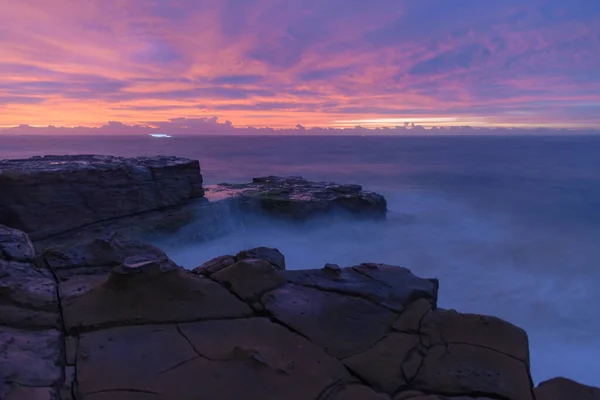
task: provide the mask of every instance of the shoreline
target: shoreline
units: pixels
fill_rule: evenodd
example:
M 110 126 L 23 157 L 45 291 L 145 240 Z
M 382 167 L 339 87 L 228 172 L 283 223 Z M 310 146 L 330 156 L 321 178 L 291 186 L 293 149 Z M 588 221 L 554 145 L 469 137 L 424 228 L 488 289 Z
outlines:
M 54 249 L 40 249 L 36 253 L 26 235 L 5 227 L 0 244 L 2 264 L 17 286 L 8 285 L 12 320 L 2 323 L 14 338 L 25 337 L 33 326 L 55 332 L 44 339 L 57 344 L 55 364 L 60 372 L 50 366 L 51 357 L 43 362 L 49 384 L 42 389 L 48 392 L 69 392 L 77 398 L 96 398 L 100 390 L 112 391 L 117 377 L 105 381 L 85 375 L 68 378 L 69 372 L 84 370 L 87 362 L 78 350 L 72 355 L 59 353 L 59 341 L 79 341 L 93 336 L 95 343 L 103 346 L 109 332 L 126 332 L 127 326 L 143 335 L 148 324 L 179 324 L 195 321 L 251 319 L 249 329 L 273 331 L 277 341 L 256 347 L 255 337 L 238 337 L 222 345 L 232 349 L 248 339 L 252 342 L 250 353 L 233 355 L 235 360 L 254 360 L 276 370 L 283 368 L 284 375 L 305 379 L 309 370 L 292 370 L 279 364 L 283 360 L 269 358 L 270 351 L 288 340 L 303 340 L 331 365 L 332 381 L 319 389 L 311 389 L 321 398 L 334 399 L 368 398 L 416 399 L 427 394 L 449 395 L 485 395 L 491 398 L 530 399 L 560 399 L 569 397 L 547 397 L 582 386 L 560 379 L 541 384 L 534 390 L 529 371 L 527 336 L 522 330 L 497 318 L 458 313 L 437 308 L 437 283 L 427 289 L 415 289 L 434 282 L 414 276 L 404 268 L 380 264 L 367 264 L 344 269 L 331 264 L 320 270 L 287 271 L 280 261 L 273 262 L 273 254 L 281 260 L 276 249 L 248 250 L 249 256 L 222 256 L 193 273 L 184 272 L 160 250 L 120 234 L 105 235 L 123 215 L 115 219 L 96 221 L 102 227 L 85 238 L 75 238 Z M 232 200 L 246 210 L 265 212 L 276 218 L 290 218 L 294 221 L 316 218 L 340 210 L 364 218 L 380 218 L 386 207 L 385 200 L 354 185 L 318 184 L 294 178 L 266 177 L 242 187 L 242 196 L 237 191 Z M 173 209 L 157 206 L 156 219 L 141 228 L 151 230 L 162 229 L 168 234 L 197 219 L 197 213 L 186 213 L 173 225 Z M 165 302 L 178 291 L 183 290 L 181 301 L 190 302 L 190 306 L 180 309 L 140 304 L 127 311 L 135 293 L 149 299 L 163 293 Z M 165 190 L 182 187 L 186 193 L 204 193 L 199 165 L 196 172 L 185 170 L 186 185 L 167 185 Z M 202 300 L 191 294 L 198 291 L 230 303 L 229 310 L 209 310 L 211 302 L 195 310 Z M 278 376 L 266 375 L 252 367 L 241 374 L 244 379 L 261 379 L 274 390 L 280 385 Z M 17 188 L 30 188 L 41 179 L 54 179 L 63 172 L 33 175 L 22 168 L 27 177 L 24 181 L 19 174 Z M 390 367 L 387 360 L 392 356 L 406 360 L 401 366 L 404 381 L 398 383 L 396 377 L 384 377 Z M 108 166 L 104 157 L 99 173 L 103 177 L 116 171 L 122 176 L 124 166 L 136 164 L 119 160 Z M 122 204 L 136 205 L 139 197 L 132 201 L 127 196 L 132 183 L 139 182 L 143 192 L 147 180 L 124 179 Z M 317 305 L 315 309 L 307 305 L 311 318 L 302 316 L 294 305 L 298 298 Z M 4 381 L 11 393 L 23 387 L 40 392 L 42 386 Z M 440 346 L 450 346 L 453 355 L 469 368 L 445 362 L 447 355 Z M 490 324 L 507 333 L 505 338 L 499 338 L 485 327 Z M 173 393 L 163 387 L 147 389 L 172 399 Z M 93 358 L 105 359 L 110 354 L 98 353 L 89 361 L 92 369 L 99 368 Z M 329 327 L 314 324 L 325 316 L 335 322 Z M 422 330 L 421 322 L 426 315 L 432 316 L 425 334 Z M 171 292 L 153 282 L 165 282 L 173 279 Z M 270 324 L 279 324 L 296 336 L 290 337 Z M 481 372 L 494 370 L 495 381 L 484 378 Z M 63 222 L 65 215 L 46 220 L 51 231 L 53 221 Z M 521 369 L 508 366 L 520 359 L 524 373 L 514 372 Z M 176 183 L 182 176 L 179 172 L 168 175 L 168 179 Z M 128 311 L 147 316 L 140 320 L 127 316 Z M 347 338 L 345 343 L 335 343 L 348 332 L 358 335 Z M 375 377 L 370 370 L 375 365 L 385 365 Z M 0 203 L 0 217 L 6 216 L 7 203 Z M 134 167 L 130 176 L 149 176 Z M 169 199 L 185 198 L 181 193 L 169 193 Z M 345 320 L 361 322 L 349 330 Z M 408 322 L 397 330 L 392 327 L 407 318 Z M 285 362 L 301 362 L 299 354 Z M 111 189 L 113 178 L 101 181 Z M 153 159 L 151 164 L 163 169 L 164 165 Z M 107 301 L 115 305 L 115 309 L 104 309 Z M 391 291 L 388 287 L 395 278 L 399 280 Z M 14 212 L 4 222 L 16 221 Z M 160 190 L 153 193 L 160 205 Z M 214 326 L 206 322 L 193 322 L 202 326 Z M 445 374 L 445 379 L 432 378 L 440 373 Z M 68 193 L 72 193 L 72 185 L 64 185 Z M 21 213 L 37 212 L 24 207 Z M 228 322 L 233 332 L 237 323 Z M 90 216 L 102 219 L 102 212 Z M 148 343 L 158 340 L 150 334 Z M 66 198 L 55 193 L 54 200 Z M 18 221 L 28 221 L 23 213 Z M 77 185 L 89 191 L 90 185 Z M 69 215 L 70 221 L 76 221 L 76 215 Z M 510 354 L 508 360 L 497 354 Z M 214 386 L 213 390 L 231 390 Z M 339 307 L 349 309 L 339 314 Z M 114 368 L 119 359 L 112 359 Z M 52 199 L 44 198 L 52 206 Z M 226 368 L 223 373 L 234 373 Z M 182 311 L 180 316 L 170 314 Z M 196 344 L 191 346 L 200 353 Z M 332 303 L 336 308 L 328 310 Z

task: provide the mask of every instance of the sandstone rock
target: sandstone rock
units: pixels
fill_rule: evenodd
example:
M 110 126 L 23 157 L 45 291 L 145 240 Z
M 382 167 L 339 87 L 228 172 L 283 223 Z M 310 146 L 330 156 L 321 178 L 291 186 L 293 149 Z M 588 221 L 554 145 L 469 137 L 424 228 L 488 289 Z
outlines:
M 4 397 L 0 397 L 1 398 L 7 400 L 59 400 L 58 396 L 55 389 L 51 387 L 33 387 L 21 386 L 17 385 L 12 387 L 8 393 Z M 60 400 L 64 400 L 66 399 L 60 398 Z
M 285 275 L 289 282 L 299 285 L 361 297 L 396 311 L 403 311 L 406 305 L 419 298 L 425 298 L 434 301 L 437 297 L 437 283 L 427 279 L 418 278 L 405 268 L 381 264 L 362 264 L 351 268 L 344 268 L 339 270 L 326 267 L 320 270 L 304 270 L 286 271 Z
M 260 318 L 251 318 L 225 321 L 207 321 L 175 325 L 127 327 L 92 332 L 82 335 L 78 357 L 78 391 L 86 399 L 132 399 L 131 393 L 141 394 L 139 399 L 145 399 L 144 395 L 154 395 L 147 398 L 181 399 L 201 398 L 212 399 L 247 399 L 251 400 L 288 399 L 294 400 L 315 399 L 329 386 L 349 376 L 341 364 L 305 339 L 266 319 Z M 113 395 L 102 398 L 101 393 Z
M 0 200 L 0 223 L 28 232 L 35 240 L 101 220 L 177 205 L 203 196 L 202 178 L 198 161 L 174 157 L 148 157 L 128 158 L 94 155 L 56 156 L 35 157 L 23 160 L 0 160 L 2 196 Z
M 342 185 L 325 182 L 310 182 L 300 177 L 270 177 L 254 178 L 252 182 L 247 184 L 220 184 L 206 187 L 206 196 L 210 199 L 216 199 L 233 198 L 238 199 L 245 210 L 265 213 L 294 220 L 304 220 L 321 215 L 333 213 L 337 211 L 351 216 L 379 219 L 385 218 L 387 210 L 387 203 L 384 197 L 376 193 L 363 191 L 361 185 Z
M 180 268 L 174 268 L 168 262 L 162 271 L 160 265 L 144 264 L 149 268 L 138 273 L 132 272 L 124 273 L 118 270 L 106 276 L 77 277 L 60 283 L 59 290 L 62 301 L 65 325 L 68 332 L 76 332 L 107 327 L 129 324 L 177 322 L 219 318 L 231 318 L 247 316 L 252 313 L 251 309 L 221 286 L 211 280 L 194 275 Z
M 397 394 L 392 400 L 497 400 L 492 398 L 487 397 L 473 396 L 475 397 L 467 396 L 451 396 L 437 395 L 433 394 L 429 395 L 416 391 L 408 391 Z
M 32 263 L 14 262 L 8 262 L 0 260 L 0 324 L 16 327 L 31 328 L 59 328 L 59 320 L 58 300 L 56 294 L 56 283 L 49 270 L 37 268 Z
M 35 255 L 35 251 L 31 242 L 27 234 L 19 230 L 0 225 L 0 260 L 27 262 L 33 262 Z
M 192 273 L 200 275 L 210 276 L 212 274 L 230 266 L 236 263 L 235 257 L 230 255 L 224 255 L 212 259 L 208 261 L 200 266 L 192 270 Z
M 426 354 L 416 375 L 410 386 L 415 389 L 430 393 L 442 393 L 448 396 L 467 396 L 474 397 L 481 396 L 495 398 L 504 398 L 514 400 L 533 400 L 532 387 L 527 367 L 522 361 L 490 349 L 464 344 L 451 344 L 444 345 L 437 345 L 427 350 Z
M 279 272 L 273 264 L 263 259 L 252 259 L 248 258 L 238 262 L 213 274 L 212 278 L 225 286 L 245 301 L 251 303 L 258 301 L 261 295 L 268 291 L 272 290 L 285 284 L 287 279 Z
M 152 245 L 127 238 L 119 234 L 111 233 L 95 239 L 64 248 L 47 250 L 44 254 L 45 261 L 55 272 L 59 279 L 65 279 L 74 275 L 107 273 L 111 271 L 117 266 L 121 265 L 125 259 L 135 257 L 156 259 L 165 264 L 175 265 L 166 255 L 163 251 Z
M 363 299 L 330 292 L 326 292 L 307 287 L 289 284 L 264 294 L 261 300 L 267 310 L 279 321 L 290 327 L 325 349 L 328 353 L 340 358 L 346 357 L 363 351 L 385 336 L 397 316 L 394 312 Z
M 400 388 L 407 385 L 414 377 L 416 370 L 410 369 L 411 363 L 407 362 L 409 357 L 419 357 L 414 353 L 419 351 L 418 347 L 419 343 L 419 336 L 401 333 L 390 333 L 366 351 L 344 359 L 343 361 L 346 366 L 364 381 L 370 384 L 374 389 L 391 394 L 395 393 Z
M 241 261 L 247 259 L 261 259 L 269 262 L 274 265 L 277 270 L 285 270 L 285 258 L 283 254 L 277 249 L 273 248 L 261 247 L 251 249 L 242 251 L 238 253 L 235 257 L 236 261 Z
M 341 386 L 334 391 L 329 395 L 325 397 L 325 400 L 390 400 L 390 397 L 382 393 L 378 393 L 374 391 L 370 387 L 358 384 L 349 384 Z
M 539 384 L 534 390 L 536 400 L 589 400 L 600 400 L 600 388 L 580 384 L 572 380 L 560 377 L 545 381 Z
M 413 302 L 405 309 L 394 323 L 393 328 L 400 332 L 416 334 L 421 334 L 421 326 L 423 322 L 423 317 L 433 310 L 433 306 L 430 299 L 420 299 Z
M 14 386 L 31 387 L 50 387 L 57 383 L 61 376 L 61 370 L 59 364 L 61 334 L 55 330 L 48 330 L 30 331 L 0 326 L 0 389 L 4 386 L 6 395 L 14 389 L 13 396 L 17 397 L 21 393 L 36 392 L 32 389 L 19 389 Z M 41 390 L 34 394 L 44 393 Z
M 427 336 L 428 342 L 432 345 L 445 345 L 450 343 L 476 346 L 492 350 L 520 360 L 529 369 L 529 354 L 528 337 L 524 330 L 496 317 L 472 314 L 462 314 L 452 310 L 440 310 L 425 314 L 421 326 L 421 334 Z
M 65 348 L 65 363 L 68 365 L 75 365 L 79 339 L 78 336 L 67 336 L 64 338 Z

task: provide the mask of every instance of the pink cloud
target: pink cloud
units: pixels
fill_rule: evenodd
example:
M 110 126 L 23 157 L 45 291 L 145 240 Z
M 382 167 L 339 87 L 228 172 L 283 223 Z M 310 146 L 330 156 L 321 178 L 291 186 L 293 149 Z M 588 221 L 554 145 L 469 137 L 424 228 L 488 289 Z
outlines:
M 238 126 L 292 127 L 299 123 L 308 126 L 330 126 L 341 120 L 431 117 L 455 118 L 463 124 L 543 125 L 593 127 L 600 123 L 600 3 L 590 0 L 569 3 L 561 0 L 507 1 L 490 3 L 477 0 L 425 1 L 372 0 L 288 1 L 284 4 L 274 0 L 185 0 L 109 1 L 27 0 L 16 2 L 0 0 L 0 46 L 4 51 L 0 64 L 0 126 L 20 125 L 101 126 L 104 120 L 118 120 L 132 127 L 148 121 L 171 121 L 182 116 L 194 121 L 217 116 Z

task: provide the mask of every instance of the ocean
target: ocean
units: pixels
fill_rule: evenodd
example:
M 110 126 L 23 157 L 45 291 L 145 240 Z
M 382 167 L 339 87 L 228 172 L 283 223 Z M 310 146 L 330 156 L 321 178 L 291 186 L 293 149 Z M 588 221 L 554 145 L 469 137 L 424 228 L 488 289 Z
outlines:
M 361 184 L 365 189 L 379 192 L 386 196 L 390 212 L 388 220 L 382 223 L 341 221 L 296 228 L 272 222 L 240 228 L 229 235 L 205 243 L 171 242 L 163 248 L 175 261 L 191 269 L 213 257 L 257 246 L 277 247 L 285 254 L 289 269 L 319 268 L 328 262 L 347 266 L 369 261 L 405 266 L 419 276 L 440 278 L 439 306 L 460 311 L 496 315 L 527 330 L 530 341 L 532 375 L 536 382 L 558 376 L 574 379 L 585 384 L 600 386 L 600 136 L 545 137 L 531 136 L 400 137 L 366 136 L 340 137 L 291 136 L 277 137 L 176 137 L 165 139 L 146 137 L 0 137 L 0 158 L 21 158 L 35 155 L 91 153 L 130 156 L 165 154 L 199 159 L 206 184 L 225 182 L 245 182 L 256 176 L 273 175 L 299 175 L 308 179 Z M 407 221 L 405 213 L 415 217 Z

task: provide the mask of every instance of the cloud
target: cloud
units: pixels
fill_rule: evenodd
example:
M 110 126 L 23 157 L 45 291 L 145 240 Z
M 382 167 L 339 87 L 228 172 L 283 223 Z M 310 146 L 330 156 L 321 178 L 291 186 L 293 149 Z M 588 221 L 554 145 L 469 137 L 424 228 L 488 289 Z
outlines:
M 461 124 L 587 126 L 600 126 L 600 113 L 585 104 L 600 103 L 600 1 L 533 0 L 525 1 L 439 0 L 287 0 L 284 8 L 278 0 L 117 0 L 109 1 L 30 0 L 12 3 L 0 13 L 2 59 L 0 63 L 0 126 L 14 125 L 101 126 L 106 120 L 118 120 L 131 127 L 146 121 L 166 121 L 183 116 L 192 119 L 216 115 L 239 126 L 271 127 L 328 126 L 341 119 L 358 120 L 417 117 L 454 118 Z
M 317 127 L 307 128 L 300 124 L 296 124 L 293 128 L 281 128 L 277 129 L 268 127 L 259 128 L 253 127 L 236 127 L 229 121 L 219 122 L 217 117 L 210 117 L 190 118 L 180 117 L 164 121 L 148 121 L 142 124 L 134 124 L 130 125 L 117 121 L 111 121 L 101 126 L 92 128 L 83 126 L 71 127 L 50 126 L 44 127 L 35 127 L 25 124 L 15 127 L 0 130 L 0 135 L 38 135 L 49 134 L 94 135 L 148 135 L 154 133 L 168 133 L 172 135 L 213 135 L 217 134 L 230 135 L 338 135 L 453 135 L 461 134 L 478 135 L 522 135 L 525 130 L 521 128 L 454 126 L 426 128 L 418 124 L 407 122 L 402 123 L 398 122 L 397 126 L 387 127 L 370 127 L 367 121 L 363 124 L 349 121 L 348 126 L 334 127 Z M 528 131 L 530 134 L 543 135 L 560 135 L 566 132 L 573 134 L 596 134 L 600 132 L 588 129 L 573 129 L 568 131 L 561 129 L 539 127 Z
M 441 53 L 418 63 L 409 70 L 409 74 L 438 74 L 446 72 L 452 72 L 461 69 L 466 70 L 476 65 L 481 66 L 489 59 L 491 54 L 490 50 L 479 44 L 472 44 Z

